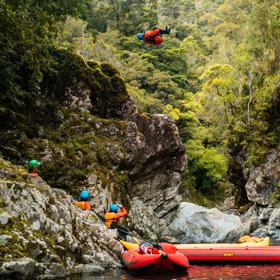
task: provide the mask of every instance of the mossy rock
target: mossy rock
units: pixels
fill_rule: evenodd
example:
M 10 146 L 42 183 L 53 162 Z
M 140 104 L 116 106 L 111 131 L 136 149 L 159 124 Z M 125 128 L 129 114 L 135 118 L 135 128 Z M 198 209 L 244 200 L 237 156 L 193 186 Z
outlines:
M 33 230 L 30 222 L 21 219 L 17 217 L 12 217 L 9 221 L 5 226 L 0 228 L 0 235 L 4 234 L 11 237 L 7 244 L 0 244 L 0 265 L 4 262 L 20 258 L 27 257 L 33 257 L 33 250 L 40 246 L 33 241 L 38 239 L 42 242 L 46 242 L 47 248 L 41 247 L 41 254 L 36 257 L 38 261 L 43 261 L 46 255 L 52 253 L 52 255 L 58 256 L 62 264 L 65 264 L 67 256 L 71 256 L 73 260 L 81 258 L 81 253 L 78 249 L 74 254 L 70 252 L 65 253 L 65 249 L 61 246 L 57 246 L 57 236 L 38 230 Z M 26 240 L 28 242 L 26 245 Z
M 26 170 L 21 166 L 17 166 L 8 161 L 6 161 L 0 158 L 0 178 L 3 178 L 4 180 L 18 182 L 26 182 L 26 180 L 28 176 L 27 170 Z
M 56 100 L 64 103 L 67 99 L 67 93 L 70 89 L 74 94 L 77 93 L 77 98 L 79 98 L 79 92 L 85 89 L 90 90 L 90 98 L 92 105 L 92 113 L 98 116 L 103 117 L 122 118 L 121 110 L 123 103 L 129 99 L 124 80 L 120 76 L 119 72 L 112 66 L 104 63 L 100 65 L 94 62 L 85 62 L 82 57 L 63 50 L 59 51 L 54 51 L 53 55 L 56 62 L 53 66 L 53 70 L 46 74 L 42 85 L 46 94 Z
M 120 198 L 126 191 L 126 179 L 116 175 L 119 171 L 115 164 L 110 156 L 114 153 L 109 149 L 112 145 L 118 151 L 124 151 L 126 123 L 122 118 L 122 109 L 124 104 L 129 98 L 124 81 L 117 70 L 112 66 L 105 63 L 99 64 L 93 61 L 86 62 L 82 57 L 64 50 L 52 50 L 53 61 L 52 66 L 44 74 L 38 94 L 31 92 L 25 96 L 24 109 L 17 113 L 17 124 L 11 126 L 9 131 L 3 128 L 0 138 L 0 148 L 3 155 L 15 163 L 23 163 L 32 158 L 40 160 L 43 158 L 42 164 L 39 169 L 41 177 L 53 187 L 62 188 L 74 195 L 82 188 L 87 186 L 87 175 L 97 172 L 104 186 L 109 188 L 116 185 L 116 197 Z M 82 111 L 78 105 L 69 106 L 69 90 L 75 97 L 80 98 L 80 93 L 86 93 L 92 106 L 86 111 Z M 15 174 L 20 174 L 17 168 L 11 171 Z M 18 180 L 17 176 L 13 177 Z

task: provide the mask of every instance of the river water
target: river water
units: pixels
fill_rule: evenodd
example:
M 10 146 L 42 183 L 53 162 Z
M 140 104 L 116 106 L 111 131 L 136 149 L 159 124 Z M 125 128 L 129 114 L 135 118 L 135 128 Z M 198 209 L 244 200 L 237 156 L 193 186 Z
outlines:
M 236 265 L 214 266 L 196 266 L 194 265 L 190 267 L 188 275 L 184 276 L 169 275 L 135 276 L 130 275 L 127 271 L 123 270 L 117 271 L 109 271 L 105 274 L 93 276 L 81 276 L 73 278 L 73 280 L 129 280 L 280 280 L 280 265 L 270 264 L 265 265 Z

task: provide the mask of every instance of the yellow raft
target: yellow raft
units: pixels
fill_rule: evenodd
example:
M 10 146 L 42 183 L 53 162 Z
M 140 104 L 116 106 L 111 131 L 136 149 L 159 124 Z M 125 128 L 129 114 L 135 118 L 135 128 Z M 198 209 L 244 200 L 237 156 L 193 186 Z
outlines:
M 139 248 L 139 244 L 137 243 L 131 243 L 121 240 L 120 241 L 120 242 L 124 248 L 128 250 L 132 249 Z
M 237 247 L 250 247 L 269 246 L 270 244 L 269 236 L 264 238 L 259 238 L 249 239 L 248 241 L 244 241 L 242 242 L 239 240 L 240 243 L 217 243 L 213 244 L 209 243 L 201 244 L 174 244 L 177 249 L 184 249 L 193 248 L 191 249 L 198 248 L 206 248 L 204 249 L 211 248 L 220 248 L 229 247 L 233 248 Z
M 193 244 L 174 244 L 177 249 L 199 248 L 216 248 L 223 247 L 221 248 L 228 247 L 244 247 L 249 246 L 253 247 L 260 246 L 268 246 L 270 245 L 270 241 L 269 237 L 262 238 L 252 237 L 245 235 L 247 236 L 244 236 L 239 239 L 239 243 L 215 243 Z M 137 248 L 139 247 L 139 243 L 131 243 L 121 240 L 120 242 L 124 248 L 128 250 L 132 249 Z

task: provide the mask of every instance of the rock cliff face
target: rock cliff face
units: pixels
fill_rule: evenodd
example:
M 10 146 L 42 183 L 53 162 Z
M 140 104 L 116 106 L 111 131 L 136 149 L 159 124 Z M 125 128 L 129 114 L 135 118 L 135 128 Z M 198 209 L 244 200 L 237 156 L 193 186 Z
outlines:
M 135 122 L 141 140 L 139 148 L 134 158 L 135 163 L 129 173 L 130 182 L 129 187 L 132 199 L 130 217 L 129 222 L 130 226 L 146 237 L 150 236 L 154 238 L 159 237 L 162 230 L 170 221 L 170 217 L 174 216 L 181 199 L 178 194 L 178 190 L 181 179 L 181 174 L 185 165 L 185 159 L 184 152 L 178 132 L 177 127 L 168 117 L 160 115 L 135 114 L 129 118 Z
M 7 162 L 0 159 L 0 195 L 1 199 L 0 212 L 0 278 L 19 279 L 36 279 L 39 275 L 45 279 L 57 277 L 64 277 L 70 273 L 93 273 L 100 272 L 109 267 L 120 267 L 119 259 L 122 249 L 119 243 L 109 234 L 107 229 L 94 213 L 83 212 L 74 206 L 71 200 L 71 196 L 67 195 L 65 191 L 51 188 L 39 177 L 35 178 L 28 175 L 25 170 L 16 167 Z
M 263 206 L 267 206 L 272 203 L 273 194 L 277 187 L 280 177 L 280 154 L 276 150 L 272 150 L 267 157 L 266 161 L 261 165 L 250 169 L 247 183 L 245 187 L 247 192 L 248 200 L 256 203 Z
M 117 70 L 110 65 L 84 61 L 79 57 L 63 51 L 57 51 L 53 54 L 55 61 L 53 67 L 44 77 L 40 90 L 33 102 L 29 101 L 23 116 L 17 119 L 23 122 L 17 122 L 10 120 L 8 128 L 0 127 L 0 147 L 4 156 L 15 162 L 32 158 L 40 159 L 42 163 L 41 173 L 43 178 L 49 185 L 58 189 L 62 189 L 75 196 L 84 188 L 90 189 L 93 206 L 101 214 L 111 201 L 121 203 L 131 211 L 127 223 L 141 234 L 156 238 L 162 230 L 161 226 L 155 227 L 154 224 L 165 225 L 170 223 L 180 202 L 180 198 L 177 193 L 185 163 L 184 149 L 180 139 L 177 127 L 168 117 L 161 115 L 152 115 L 138 112 L 133 102 L 127 93 L 125 85 Z M 143 217 L 144 213 L 153 217 L 154 225 L 150 225 L 150 220 Z
M 244 213 L 241 216 L 242 221 L 246 229 L 250 234 L 262 237 L 269 236 L 275 239 L 280 239 L 279 222 L 279 203 L 277 203 L 277 198 L 279 201 L 279 190 L 280 168 L 280 156 L 278 150 L 270 150 L 265 160 L 257 166 L 254 166 L 249 169 L 244 169 L 244 177 L 247 181 L 245 187 L 247 198 L 251 207 Z

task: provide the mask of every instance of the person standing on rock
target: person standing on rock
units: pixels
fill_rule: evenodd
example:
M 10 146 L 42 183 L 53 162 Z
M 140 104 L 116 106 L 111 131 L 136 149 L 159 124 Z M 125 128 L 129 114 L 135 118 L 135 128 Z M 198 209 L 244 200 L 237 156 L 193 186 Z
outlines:
M 113 229 L 117 229 L 118 231 L 119 239 L 123 239 L 126 240 L 127 234 L 127 229 L 119 225 L 118 224 L 118 220 L 122 217 L 126 216 L 128 212 L 127 211 L 122 205 L 112 204 L 111 204 L 109 209 L 110 210 L 105 213 L 105 224 L 108 228 Z
M 29 175 L 33 177 L 37 177 L 38 175 L 38 169 L 41 164 L 39 161 L 33 159 L 29 161 L 28 164 L 28 171 Z
M 91 205 L 89 201 L 89 199 L 90 195 L 88 191 L 84 190 L 82 191 L 81 191 L 80 195 L 80 199 L 74 203 L 75 205 L 76 206 L 85 211 L 91 211 L 92 209 Z

